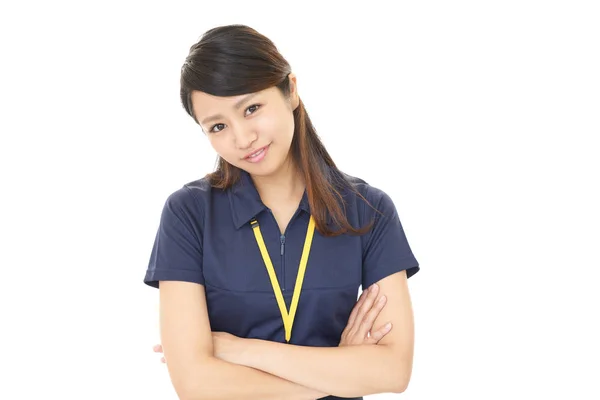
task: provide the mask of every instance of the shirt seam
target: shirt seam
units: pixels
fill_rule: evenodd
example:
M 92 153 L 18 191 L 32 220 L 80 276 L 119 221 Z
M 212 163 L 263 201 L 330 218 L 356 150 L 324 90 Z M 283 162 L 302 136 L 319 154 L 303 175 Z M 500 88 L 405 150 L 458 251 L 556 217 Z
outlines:
M 246 293 L 269 294 L 274 294 L 272 288 L 271 290 L 259 291 L 254 290 L 250 291 L 226 289 L 215 285 L 210 284 L 205 281 L 205 285 L 212 288 L 223 291 L 235 293 Z M 302 288 L 302 292 L 309 291 L 345 290 L 345 289 L 356 288 L 358 291 L 359 284 L 353 284 L 349 285 L 336 287 L 310 288 Z M 292 295 L 291 293 L 288 295 Z
M 201 215 L 200 216 L 202 219 L 201 223 L 202 231 L 202 235 L 204 235 L 205 219 L 205 208 L 201 202 L 195 194 L 188 186 L 184 186 L 190 194 L 193 197 L 196 204 L 201 211 Z

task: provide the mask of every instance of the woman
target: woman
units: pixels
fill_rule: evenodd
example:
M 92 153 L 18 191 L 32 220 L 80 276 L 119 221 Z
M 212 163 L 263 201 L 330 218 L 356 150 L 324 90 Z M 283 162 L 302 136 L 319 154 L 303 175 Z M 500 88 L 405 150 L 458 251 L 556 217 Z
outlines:
M 406 280 L 420 269 L 410 248 L 392 200 L 384 192 L 338 170 L 317 135 L 298 93 L 296 76 L 270 40 L 247 26 L 231 25 L 210 29 L 191 49 L 181 71 L 181 100 L 186 111 L 201 128 L 219 156 L 217 171 L 187 184 L 167 197 L 144 282 L 159 289 L 161 339 L 170 377 L 180 399 L 272 399 L 359 398 L 368 394 L 405 391 L 411 375 L 413 354 L 413 316 Z M 370 290 L 355 303 L 360 286 Z M 376 326 L 370 338 L 365 334 Z

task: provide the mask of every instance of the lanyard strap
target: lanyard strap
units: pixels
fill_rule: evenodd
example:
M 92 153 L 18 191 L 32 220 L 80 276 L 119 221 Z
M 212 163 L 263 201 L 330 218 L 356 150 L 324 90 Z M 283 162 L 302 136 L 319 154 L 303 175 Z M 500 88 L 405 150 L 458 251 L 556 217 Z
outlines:
M 315 222 L 311 214 L 303 250 L 299 266 L 299 269 L 293 294 L 290 312 L 288 314 L 284 299 L 269 255 L 261 233 L 259 225 L 256 219 L 251 220 L 251 225 L 259 248 L 270 278 L 271 283 L 276 297 L 284 325 L 286 342 L 290 342 L 292 328 L 296 312 L 302 286 L 315 228 Z

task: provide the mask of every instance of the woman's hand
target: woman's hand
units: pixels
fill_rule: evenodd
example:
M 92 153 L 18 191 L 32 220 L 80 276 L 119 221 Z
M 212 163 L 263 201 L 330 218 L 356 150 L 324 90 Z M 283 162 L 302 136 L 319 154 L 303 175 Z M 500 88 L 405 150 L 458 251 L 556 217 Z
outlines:
M 346 327 L 342 333 L 340 343 L 338 347 L 353 345 L 370 344 L 377 344 L 386 334 L 390 332 L 392 327 L 391 322 L 380 327 L 376 331 L 372 331 L 374 323 L 378 315 L 385 305 L 386 297 L 384 296 L 377 298 L 379 290 L 378 285 L 374 284 L 362 293 L 351 313 Z
M 162 353 L 163 351 L 162 346 L 161 344 L 157 344 L 153 346 L 153 351 L 157 353 Z M 161 357 L 160 362 L 165 363 L 166 363 L 166 361 L 164 357 L 165 356 Z

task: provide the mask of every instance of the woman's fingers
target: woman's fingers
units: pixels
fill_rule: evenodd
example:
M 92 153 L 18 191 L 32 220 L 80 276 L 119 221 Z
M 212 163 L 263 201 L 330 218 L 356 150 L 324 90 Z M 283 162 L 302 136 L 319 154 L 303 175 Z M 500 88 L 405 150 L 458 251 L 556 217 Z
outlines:
M 163 352 L 162 345 L 160 344 L 158 344 L 153 347 L 154 352 L 161 353 Z M 160 359 L 161 364 L 162 363 L 166 363 L 166 360 L 164 356 Z
M 348 320 L 347 325 L 347 327 L 351 327 L 354 323 L 360 307 L 362 306 L 363 302 L 369 291 L 369 288 L 368 288 L 362 292 L 360 297 L 359 298 L 359 299 L 353 308 Z
M 374 304 L 364 317 L 362 321 L 361 325 L 359 329 L 361 334 L 365 335 L 366 338 L 367 333 L 372 330 L 376 319 L 379 314 L 384 307 L 386 302 L 386 296 L 381 296 Z
M 359 331 L 364 325 L 363 324 L 364 319 L 373 306 L 379 290 L 379 286 L 375 284 L 369 288 L 369 292 L 366 297 L 362 305 L 360 306 L 356 317 L 356 321 L 354 322 L 352 331 L 355 333 Z M 369 327 L 366 331 L 362 332 L 361 338 L 366 338 L 367 333 L 371 327 Z
M 378 343 L 385 335 L 391 331 L 392 327 L 391 321 L 374 332 L 372 332 L 370 338 L 368 339 L 375 343 Z
M 356 321 L 357 316 L 360 309 L 360 308 L 364 302 L 364 300 L 367 296 L 369 291 L 369 288 L 368 288 L 362 292 L 357 302 L 354 306 L 352 310 L 347 323 L 342 333 L 342 336 L 344 336 L 353 329 L 354 324 Z

